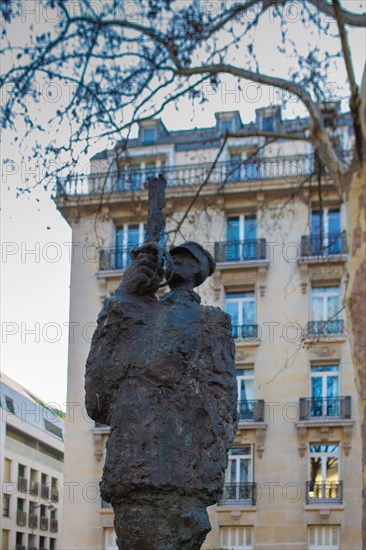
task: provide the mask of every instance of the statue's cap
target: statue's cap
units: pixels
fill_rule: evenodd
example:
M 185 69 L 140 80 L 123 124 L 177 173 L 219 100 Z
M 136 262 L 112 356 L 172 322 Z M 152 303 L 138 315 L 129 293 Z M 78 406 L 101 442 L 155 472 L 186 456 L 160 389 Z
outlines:
M 199 244 L 190 240 L 179 245 L 174 247 L 170 250 L 170 254 L 173 255 L 180 250 L 186 250 L 195 258 L 200 262 L 202 269 L 202 282 L 214 272 L 216 266 L 215 261 L 211 254 L 206 250 Z

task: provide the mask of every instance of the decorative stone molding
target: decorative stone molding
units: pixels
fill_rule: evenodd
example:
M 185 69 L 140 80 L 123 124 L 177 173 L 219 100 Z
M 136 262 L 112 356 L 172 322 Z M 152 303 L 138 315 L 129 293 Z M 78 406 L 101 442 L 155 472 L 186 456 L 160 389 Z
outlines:
M 300 457 L 304 457 L 306 451 L 307 445 L 307 428 L 302 426 L 300 428 L 298 425 L 297 429 L 298 445 L 298 449 Z
M 101 461 L 103 456 L 103 438 L 102 434 L 98 433 L 94 433 L 93 435 L 94 445 L 94 454 L 98 463 Z
M 298 449 L 300 457 L 303 457 L 310 441 L 329 442 L 333 441 L 336 442 L 340 441 L 347 457 L 350 453 L 352 436 L 352 431 L 354 424 L 353 420 L 333 419 L 320 419 L 318 420 L 304 420 L 296 422 L 295 424 L 297 431 L 298 445 Z
M 262 458 L 264 449 L 264 444 L 266 433 L 266 427 L 259 427 L 257 428 L 256 429 L 256 449 L 258 458 Z
M 340 256 L 338 257 L 333 257 L 330 261 L 330 257 L 326 257 L 316 261 L 310 258 L 306 259 L 302 258 L 298 264 L 299 268 L 301 289 L 302 293 L 306 293 L 308 284 L 313 281 L 323 281 L 326 283 L 337 281 L 341 281 L 346 274 L 344 263 L 346 257 Z
M 241 349 L 236 349 L 235 354 L 235 362 L 238 363 L 254 363 L 254 356 L 253 351 L 249 351 Z
M 320 518 L 324 520 L 329 518 L 330 514 L 330 509 L 319 509 L 318 511 Z

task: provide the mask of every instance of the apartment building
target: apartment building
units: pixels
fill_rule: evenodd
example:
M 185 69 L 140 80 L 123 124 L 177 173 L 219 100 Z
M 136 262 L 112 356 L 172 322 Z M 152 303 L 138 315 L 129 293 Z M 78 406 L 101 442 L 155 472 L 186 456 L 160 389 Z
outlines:
M 64 422 L 52 409 L 43 404 L 39 398 L 1 372 L 0 376 L 1 420 L 1 479 L 2 507 L 1 527 L 2 531 L 2 550 L 57 550 L 61 548 L 59 544 L 60 526 L 62 515 L 62 503 L 64 443 Z
M 256 130 L 301 132 L 308 122 L 304 119 L 282 120 L 279 106 L 257 109 L 255 121 L 244 125 L 239 111 L 217 113 L 214 127 L 172 132 L 161 120 L 150 119 L 140 123 L 138 137 L 92 158 L 90 175 L 71 176 L 57 181 L 56 204 L 73 229 L 73 259 L 71 277 L 71 322 L 74 329 L 69 351 L 68 401 L 76 404 L 66 425 L 65 482 L 74 484 L 73 499 L 65 499 L 62 549 L 116 549 L 112 507 L 99 499 L 98 485 L 102 472 L 108 426 L 93 424 L 83 409 L 85 363 L 95 322 L 104 298 L 113 292 L 130 261 L 129 250 L 143 241 L 147 210 L 147 179 L 162 172 L 167 179 L 166 206 L 168 244 L 195 239 L 213 253 L 218 266 L 213 276 L 197 289 L 203 304 L 219 306 L 231 314 L 236 348 L 239 424 L 235 440 L 229 453 L 225 484 L 221 500 L 209 509 L 212 528 L 202 549 L 231 548 L 245 550 L 351 550 L 361 549 L 361 442 L 356 390 L 342 302 L 346 282 L 347 230 L 332 174 L 321 165 L 308 141 L 272 140 L 252 136 Z M 350 117 L 339 113 L 336 102 L 321 106 L 333 142 L 347 163 L 353 139 Z M 244 133 L 243 138 L 227 138 L 227 130 Z

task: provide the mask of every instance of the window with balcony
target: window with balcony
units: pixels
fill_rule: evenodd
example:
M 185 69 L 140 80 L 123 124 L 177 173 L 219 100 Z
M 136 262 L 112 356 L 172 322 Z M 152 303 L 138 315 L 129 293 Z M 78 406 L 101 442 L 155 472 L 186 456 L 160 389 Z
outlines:
M 323 287 L 312 287 L 311 292 L 311 320 L 308 325 L 308 331 L 310 335 L 325 334 L 338 334 L 343 332 L 343 322 L 340 317 L 341 303 L 340 290 L 340 286 L 325 286 Z
M 324 256 L 340 254 L 346 252 L 345 236 L 341 233 L 341 221 L 339 208 L 330 209 L 325 207 L 323 210 L 313 210 L 311 216 L 311 232 L 310 237 L 304 237 L 303 240 L 303 255 L 320 256 Z
M 257 337 L 256 310 L 256 306 L 255 291 L 246 291 L 248 292 L 234 293 L 228 293 L 226 296 L 226 312 L 231 315 L 232 325 L 232 333 L 234 338 L 252 339 Z
M 237 550 L 253 550 L 253 526 L 227 526 L 225 527 L 220 527 L 220 547 L 224 549 Z
M 24 534 L 20 532 L 16 532 L 16 550 L 25 550 L 26 547 L 25 546 L 23 543 L 24 538 L 25 536 Z
M 116 228 L 116 235 L 115 248 L 109 251 L 109 256 L 103 259 L 107 261 L 108 265 L 107 269 L 126 269 L 131 263 L 130 253 L 132 249 L 143 243 L 145 229 L 143 223 L 139 224 L 125 224 Z M 102 252 L 108 252 L 107 250 Z
M 56 539 L 54 538 L 50 538 L 49 541 L 49 550 L 56 550 Z
M 47 550 L 46 541 L 46 537 L 42 536 L 40 536 L 39 539 L 39 550 Z
M 27 480 L 25 476 L 26 476 L 26 469 L 24 465 L 20 464 L 18 466 L 18 490 L 21 492 L 27 492 Z
M 36 536 L 33 534 L 29 534 L 28 537 L 28 550 L 38 550 L 38 548 L 36 544 Z
M 340 550 L 340 529 L 338 525 L 310 525 L 308 528 L 308 550 Z
M 232 262 L 251 260 L 263 259 L 263 251 L 261 247 L 261 243 L 257 240 L 257 220 L 255 215 L 241 215 L 234 217 L 229 217 L 227 220 L 226 243 L 220 243 L 221 245 L 225 244 L 221 261 Z
M 104 550 L 118 550 L 118 548 L 116 540 L 116 535 L 115 531 L 113 527 L 107 527 L 109 528 L 104 528 Z
M 228 464 L 225 475 L 225 481 L 223 493 L 221 501 L 222 504 L 231 504 L 254 505 L 256 496 L 255 492 L 256 490 L 253 481 L 253 454 L 251 444 L 240 448 L 236 448 L 230 449 L 228 459 Z
M 240 181 L 243 179 L 242 176 L 242 160 L 241 155 L 232 155 L 230 159 L 230 163 L 228 167 L 228 178 L 227 176 L 228 181 Z
M 10 495 L 4 494 L 3 495 L 3 506 L 2 513 L 3 517 L 9 517 L 10 513 Z
M 250 369 L 237 369 L 236 373 L 237 377 L 238 399 L 238 408 L 240 421 L 261 422 L 264 420 L 264 400 L 255 400 L 254 369 L 248 368 Z
M 342 503 L 342 485 L 339 474 L 339 445 L 334 443 L 326 444 L 319 444 L 311 443 L 309 447 L 310 449 L 310 461 L 309 465 L 310 479 L 307 485 L 307 503 L 312 504 L 317 504 Z

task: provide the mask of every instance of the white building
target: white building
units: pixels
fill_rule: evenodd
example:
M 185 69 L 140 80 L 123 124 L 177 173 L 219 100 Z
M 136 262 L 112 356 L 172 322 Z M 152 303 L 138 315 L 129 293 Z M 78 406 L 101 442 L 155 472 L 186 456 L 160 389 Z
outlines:
M 6 375 L 1 374 L 0 382 L 1 402 L 1 486 L 3 507 L 1 520 L 2 538 L 2 550 L 57 550 L 62 510 L 61 494 L 63 485 L 64 453 L 64 422 L 56 413 L 30 392 Z

